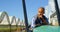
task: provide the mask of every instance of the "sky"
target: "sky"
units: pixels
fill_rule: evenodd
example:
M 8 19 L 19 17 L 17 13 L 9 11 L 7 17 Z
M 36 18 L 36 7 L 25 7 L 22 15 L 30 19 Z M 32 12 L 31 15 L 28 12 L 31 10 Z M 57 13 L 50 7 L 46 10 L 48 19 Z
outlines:
M 60 0 L 58 0 L 58 3 L 60 9 Z
M 24 17 L 22 4 L 22 0 L 0 0 L 0 13 L 2 11 L 6 11 L 7 12 L 9 16 L 15 16 L 16 18 L 20 18 L 20 20 L 24 20 Z M 33 16 L 36 15 L 39 7 L 44 7 L 48 5 L 48 0 L 28 0 L 24 1 L 26 2 L 26 7 L 27 13 L 28 21 L 31 22 Z

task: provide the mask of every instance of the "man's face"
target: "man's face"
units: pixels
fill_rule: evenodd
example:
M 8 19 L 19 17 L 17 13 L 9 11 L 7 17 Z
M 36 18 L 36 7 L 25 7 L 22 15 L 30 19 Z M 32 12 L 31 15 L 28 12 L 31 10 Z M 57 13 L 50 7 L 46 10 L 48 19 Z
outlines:
M 38 14 L 39 16 L 43 16 L 44 12 L 44 9 L 40 8 L 38 10 Z

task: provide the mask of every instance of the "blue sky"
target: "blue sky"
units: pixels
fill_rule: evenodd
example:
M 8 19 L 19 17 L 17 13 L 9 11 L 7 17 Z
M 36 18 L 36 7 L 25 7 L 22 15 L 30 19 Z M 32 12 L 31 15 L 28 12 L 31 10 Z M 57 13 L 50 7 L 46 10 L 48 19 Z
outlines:
M 16 18 L 20 18 L 21 20 L 24 19 L 23 12 L 22 4 L 22 0 L 0 0 L 0 13 L 2 11 L 6 11 L 7 12 L 9 16 L 16 16 Z M 27 11 L 28 21 L 30 22 L 33 16 L 37 14 L 37 11 L 39 7 L 46 7 L 44 6 L 48 5 L 48 0 L 26 0 L 26 7 Z

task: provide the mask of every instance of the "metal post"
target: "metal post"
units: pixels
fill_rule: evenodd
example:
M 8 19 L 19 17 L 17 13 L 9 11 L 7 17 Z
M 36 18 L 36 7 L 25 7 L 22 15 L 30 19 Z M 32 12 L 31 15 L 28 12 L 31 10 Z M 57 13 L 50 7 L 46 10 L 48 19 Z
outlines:
M 54 0 L 56 12 L 58 20 L 59 25 L 60 27 L 60 14 L 58 4 L 57 0 Z
M 27 13 L 26 10 L 25 0 L 22 0 L 23 8 L 24 16 L 26 28 L 26 32 L 29 32 L 28 25 Z
M 11 24 L 9 24 L 10 26 L 10 32 L 11 32 Z

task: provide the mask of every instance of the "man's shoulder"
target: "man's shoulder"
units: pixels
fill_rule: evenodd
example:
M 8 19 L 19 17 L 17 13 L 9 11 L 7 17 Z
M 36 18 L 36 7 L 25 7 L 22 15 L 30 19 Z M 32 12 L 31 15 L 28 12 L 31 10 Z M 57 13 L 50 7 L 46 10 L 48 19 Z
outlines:
M 32 20 L 36 20 L 37 19 L 37 15 L 34 15 L 32 18 Z
M 44 18 L 47 19 L 49 19 L 45 16 L 44 14 Z

